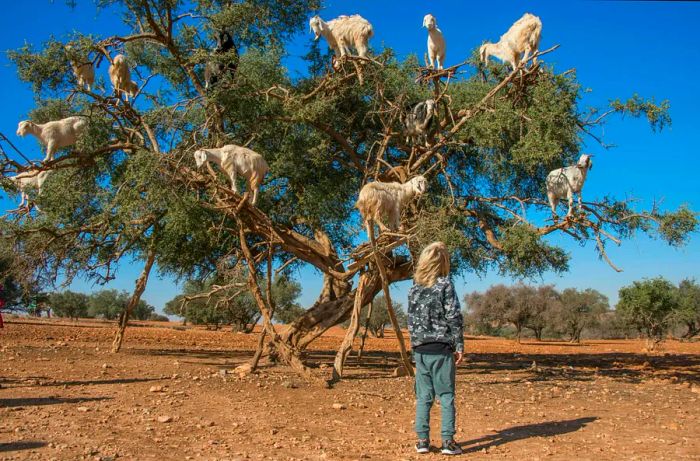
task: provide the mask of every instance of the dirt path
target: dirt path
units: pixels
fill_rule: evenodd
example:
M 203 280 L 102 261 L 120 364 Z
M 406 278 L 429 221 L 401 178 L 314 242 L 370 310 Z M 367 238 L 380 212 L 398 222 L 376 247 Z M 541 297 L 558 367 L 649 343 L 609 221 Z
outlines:
M 129 329 L 122 354 L 109 354 L 112 329 L 98 323 L 69 325 L 12 323 L 12 319 L 0 333 L 0 460 L 51 459 L 62 460 L 157 459 L 236 460 L 240 459 L 319 460 L 373 459 L 380 460 L 444 459 L 440 454 L 414 455 L 412 380 L 389 377 L 398 360 L 394 338 L 368 340 L 369 355 L 361 368 L 351 359 L 348 378 L 331 391 L 307 386 L 285 367 L 265 367 L 260 373 L 243 377 L 228 372 L 251 356 L 257 336 L 189 329 L 142 327 Z M 458 439 L 471 459 L 623 460 L 700 459 L 700 344 L 669 342 L 661 355 L 641 355 L 641 343 L 634 341 L 599 341 L 580 346 L 561 344 L 518 344 L 493 338 L 468 338 L 469 361 L 458 369 Z M 342 329 L 323 337 L 309 354 L 311 362 L 325 367 L 332 362 L 334 349 L 342 338 Z M 439 443 L 439 407 L 433 408 L 433 444 Z

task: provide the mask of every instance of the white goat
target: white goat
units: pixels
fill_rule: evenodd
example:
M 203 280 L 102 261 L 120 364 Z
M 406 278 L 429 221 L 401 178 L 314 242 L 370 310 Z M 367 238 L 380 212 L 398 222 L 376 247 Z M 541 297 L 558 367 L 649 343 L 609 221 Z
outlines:
M 30 187 L 36 187 L 38 193 L 40 195 L 42 186 L 51 170 L 39 171 L 35 169 L 31 169 L 20 173 L 12 177 L 8 178 L 13 181 L 21 193 L 21 201 L 19 208 L 23 207 L 26 202 L 26 206 L 29 207 L 29 197 L 26 190 Z M 38 205 L 36 209 L 39 209 Z
M 91 91 L 91 87 L 95 79 L 95 72 L 93 62 L 88 60 L 88 56 L 79 57 L 73 50 L 72 45 L 66 45 L 66 49 L 69 54 L 69 59 L 72 70 L 77 80 L 78 85 L 82 87 L 86 87 L 88 91 Z
M 87 121 L 85 117 L 77 116 L 72 116 L 56 121 L 52 121 L 42 124 L 38 124 L 28 120 L 19 122 L 18 128 L 16 134 L 23 137 L 28 133 L 37 137 L 40 142 L 46 146 L 46 156 L 44 161 L 52 161 L 57 150 L 74 144 L 87 125 Z
M 437 62 L 437 69 L 443 69 L 446 52 L 446 43 L 443 35 L 441 31 L 437 26 L 436 18 L 431 14 L 427 14 L 423 20 L 423 27 L 428 28 L 428 39 L 427 43 L 428 53 L 431 68 L 436 68 L 434 63 Z
M 138 86 L 131 79 L 130 71 L 124 55 L 120 54 L 113 59 L 108 71 L 111 82 L 117 95 L 120 93 L 124 93 L 126 101 L 129 102 L 129 96 L 134 97 L 138 90 Z
M 417 138 L 424 137 L 427 147 L 428 141 L 428 137 L 434 124 L 434 120 L 436 113 L 436 102 L 432 98 L 415 105 L 403 118 L 404 132 L 407 138 L 407 142 L 413 141 Z
M 392 182 L 370 182 L 362 187 L 356 205 L 363 218 L 369 238 L 373 239 L 373 224 L 376 223 L 382 231 L 399 229 L 402 208 L 415 196 L 420 196 L 427 190 L 428 184 L 426 179 L 422 176 L 416 176 L 406 183 Z M 383 215 L 387 218 L 388 228 L 382 221 Z
M 71 61 L 71 66 L 74 74 L 77 80 L 78 85 L 85 87 L 90 91 L 95 79 L 95 73 L 94 68 L 92 62 L 76 63 L 75 61 Z
M 573 209 L 573 198 L 574 194 L 578 194 L 578 198 L 579 210 L 582 206 L 581 191 L 587 176 L 588 170 L 592 169 L 593 165 L 591 159 L 592 155 L 582 154 L 576 165 L 560 168 L 552 171 L 547 175 L 546 184 L 547 194 L 553 216 L 557 218 L 556 208 L 560 200 L 568 199 L 568 210 L 567 217 L 571 216 Z
M 335 19 L 327 22 L 323 21 L 318 15 L 311 18 L 309 23 L 311 29 L 315 34 L 315 41 L 322 35 L 326 40 L 330 48 L 334 50 L 337 58 L 343 57 L 350 53 L 352 47 L 354 47 L 360 57 L 367 57 L 368 49 L 368 42 L 373 34 L 373 29 L 370 23 L 359 15 L 354 15 L 350 16 L 342 15 Z
M 219 165 L 224 172 L 230 177 L 233 191 L 238 194 L 236 179 L 238 173 L 247 180 L 248 190 L 253 190 L 252 204 L 255 205 L 257 200 L 258 190 L 266 174 L 269 170 L 269 166 L 263 157 L 259 154 L 247 148 L 233 144 L 229 144 L 219 148 L 200 149 L 194 152 L 197 167 L 201 167 L 206 161 L 211 161 Z
M 513 69 L 517 68 L 521 61 L 527 61 L 530 55 L 538 51 L 542 27 L 542 23 L 540 18 L 529 13 L 525 13 L 519 20 L 515 22 L 505 34 L 501 36 L 499 42 L 495 43 L 496 44 L 487 42 L 480 47 L 480 57 L 485 64 L 490 56 L 493 56 L 509 64 Z M 533 58 L 533 66 L 536 62 L 536 58 Z

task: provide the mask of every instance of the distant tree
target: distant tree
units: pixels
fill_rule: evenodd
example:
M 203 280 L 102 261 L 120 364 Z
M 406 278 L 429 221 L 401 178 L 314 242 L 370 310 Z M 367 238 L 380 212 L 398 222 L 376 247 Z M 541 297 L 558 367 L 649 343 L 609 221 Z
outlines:
M 118 291 L 114 289 L 106 289 L 93 293 L 90 297 L 88 305 L 89 317 L 102 318 L 109 320 L 113 320 L 117 319 L 128 302 L 130 295 L 124 291 Z
M 383 338 L 387 325 L 390 325 L 390 318 L 388 313 L 386 300 L 383 295 L 378 295 L 372 302 L 372 311 L 369 319 L 367 319 L 368 306 L 364 306 L 361 312 L 360 319 L 362 328 L 366 326 L 369 333 L 378 338 Z M 400 328 L 407 328 L 407 316 L 403 309 L 403 304 L 392 299 L 394 308 Z M 348 327 L 348 322 L 344 322 L 344 327 Z
M 504 334 L 503 325 L 496 317 L 493 312 L 489 311 L 486 303 L 484 299 L 485 294 L 476 291 L 469 294 L 465 294 L 463 301 L 464 306 L 463 315 L 467 326 L 473 334 L 478 334 L 492 336 L 500 336 Z
M 153 321 L 165 322 L 169 322 L 170 319 L 167 316 L 153 312 L 149 317 L 148 320 Z
M 473 292 L 464 298 L 468 322 L 473 325 L 478 333 L 493 335 L 500 335 L 506 326 L 510 325 L 514 328 L 516 340 L 520 341 L 524 328 L 531 329 L 537 339 L 541 340 L 545 329 L 551 325 L 550 319 L 553 313 L 558 307 L 560 294 L 550 285 L 535 287 L 520 284 L 513 286 L 507 286 L 501 284 L 492 286 L 483 293 Z
M 4 241 L 0 240 L 0 296 L 2 303 L 0 310 L 7 312 L 27 312 L 30 306 L 34 302 L 34 298 L 40 293 L 39 285 L 36 280 L 29 276 L 27 269 L 21 267 L 23 260 L 16 255 L 8 245 Z
M 249 333 L 253 331 L 254 327 L 260 319 L 261 315 L 253 298 L 248 289 L 236 295 L 227 298 L 217 297 L 216 307 L 222 312 L 221 323 L 231 325 L 233 331 L 238 332 Z
M 635 281 L 632 285 L 621 288 L 619 292 L 619 300 L 616 310 L 621 317 L 628 325 L 633 326 L 647 338 L 647 350 L 654 350 L 657 344 L 663 340 L 672 323 L 679 306 L 679 297 L 678 288 L 666 279 L 660 277 L 641 281 Z
M 185 283 L 182 293 L 166 303 L 164 310 L 166 314 L 179 316 L 196 325 L 206 324 L 216 329 L 221 325 L 231 325 L 233 330 L 247 333 L 251 332 L 259 320 L 261 314 L 248 289 L 244 278 L 240 277 L 237 283 L 228 282 L 229 287 L 221 288 L 217 283 L 217 277 L 215 275 L 204 281 L 190 280 Z M 301 292 L 301 286 L 293 280 L 283 275 L 274 279 L 272 283 L 272 298 L 275 305 L 275 319 L 283 323 L 290 323 L 300 315 L 304 309 L 295 302 Z
M 679 300 L 679 306 L 674 316 L 676 321 L 687 328 L 687 331 L 681 336 L 687 340 L 700 333 L 700 285 L 694 280 L 690 279 L 686 279 L 681 281 L 678 288 Z
M 580 342 L 582 332 L 587 328 L 592 328 L 599 325 L 603 316 L 609 309 L 608 297 L 593 289 L 585 289 L 580 291 L 574 288 L 567 288 L 561 293 L 560 301 L 551 312 L 552 314 L 550 319 L 553 329 L 559 333 L 567 336 L 571 342 Z
M 88 317 L 88 312 L 89 296 L 85 294 L 69 291 L 51 293 L 48 297 L 48 305 L 53 311 L 55 316 L 76 319 L 83 317 Z
M 275 305 L 275 309 L 274 316 L 276 320 L 284 324 L 290 324 L 304 313 L 305 309 L 296 302 L 301 293 L 301 286 L 298 282 L 283 275 L 276 278 L 273 283 L 272 288 L 272 294 Z
M 185 324 L 189 321 L 188 310 L 190 308 L 194 309 L 201 308 L 206 305 L 206 299 L 201 298 L 195 299 L 185 302 L 185 297 L 196 295 L 204 291 L 204 283 L 198 280 L 187 280 L 184 284 L 183 289 L 183 293 L 176 296 L 166 303 L 163 310 L 165 314 L 183 318 Z
M 500 327 L 510 323 L 515 329 L 516 340 L 519 342 L 522 335 L 522 331 L 527 325 L 530 319 L 531 314 L 531 310 L 529 306 L 526 302 L 527 287 L 522 285 L 515 287 L 509 287 L 502 284 L 492 286 L 482 294 L 472 294 L 468 301 L 474 310 L 482 315 L 482 321 L 490 322 Z M 516 298 L 516 291 L 518 295 Z
M 514 288 L 515 302 L 522 305 L 526 309 L 528 313 L 525 325 L 528 329 L 532 330 L 537 340 L 542 340 L 543 332 L 545 328 L 551 325 L 551 318 L 554 312 L 558 309 L 560 302 L 560 294 L 556 291 L 552 285 L 546 285 L 535 288 L 530 286 L 520 285 Z
M 155 308 L 147 303 L 141 298 L 137 304 L 132 313 L 132 317 L 138 320 L 149 320 L 154 312 L 155 312 Z

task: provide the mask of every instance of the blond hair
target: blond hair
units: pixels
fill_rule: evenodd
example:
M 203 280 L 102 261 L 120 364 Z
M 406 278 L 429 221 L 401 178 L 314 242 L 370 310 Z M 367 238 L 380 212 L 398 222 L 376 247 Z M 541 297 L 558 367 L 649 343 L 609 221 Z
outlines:
M 437 241 L 430 244 L 423 249 L 419 258 L 414 275 L 414 282 L 419 285 L 427 287 L 434 285 L 438 277 L 443 277 L 449 275 L 450 269 L 450 257 L 446 245 L 442 242 Z

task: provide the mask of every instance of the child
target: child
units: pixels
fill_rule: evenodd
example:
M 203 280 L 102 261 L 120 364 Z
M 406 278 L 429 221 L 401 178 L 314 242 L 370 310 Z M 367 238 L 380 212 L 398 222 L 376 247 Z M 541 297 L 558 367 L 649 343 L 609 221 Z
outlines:
M 457 455 L 462 453 L 461 447 L 454 442 L 455 426 L 455 408 L 454 404 L 455 384 L 455 366 L 462 361 L 463 351 L 463 320 L 458 299 L 450 277 L 450 258 L 445 243 L 435 242 L 424 248 L 420 256 L 414 275 L 414 284 L 409 293 L 408 310 L 408 325 L 412 349 L 416 364 L 415 388 L 416 396 L 416 407 L 415 428 L 418 438 L 415 449 L 419 453 L 428 453 L 430 449 L 429 434 L 430 409 L 436 396 L 440 399 L 442 421 L 441 419 L 442 454 Z

